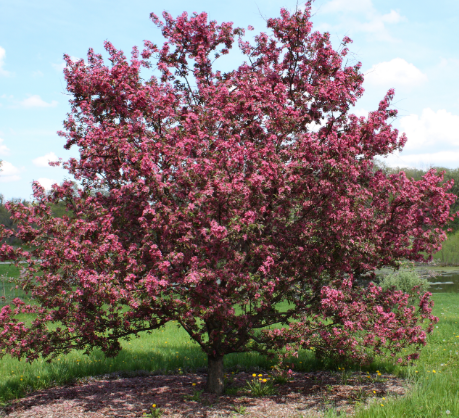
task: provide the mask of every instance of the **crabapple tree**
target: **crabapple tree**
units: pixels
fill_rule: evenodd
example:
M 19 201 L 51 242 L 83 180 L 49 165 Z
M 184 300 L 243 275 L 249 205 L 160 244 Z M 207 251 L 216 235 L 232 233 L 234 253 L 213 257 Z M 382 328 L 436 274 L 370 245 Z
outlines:
M 108 356 L 115 356 L 121 348 L 120 341 L 176 320 L 208 356 L 207 391 L 223 392 L 223 359 L 226 354 L 252 351 L 272 356 L 286 348 L 287 355 L 296 356 L 299 349 L 312 347 L 319 357 L 369 362 L 378 354 L 394 355 L 400 363 L 414 358 L 436 319 L 432 316 L 430 294 L 420 294 L 416 306 L 408 304 L 408 294 L 394 290 L 383 291 L 372 283 L 362 287 L 360 279 L 385 266 L 397 268 L 401 260 L 421 261 L 440 248 L 455 197 L 447 192 L 452 182 L 442 183 L 442 174 L 431 169 L 419 182 L 407 178 L 403 172 L 387 176 L 374 168 L 374 158 L 400 150 L 408 139 L 390 125 L 397 112 L 389 107 L 394 94 L 392 89 L 366 118 L 353 115 L 352 108 L 363 93 L 361 63 L 346 66 L 349 38 L 344 38 L 338 50 L 332 49 L 329 34 L 312 31 L 310 2 L 292 14 L 282 9 L 279 17 L 267 20 L 268 33 L 259 33 L 252 42 L 244 40 L 245 30 L 230 23 L 209 22 L 205 13 L 174 17 L 150 15 L 166 40 L 160 47 L 146 40 L 142 52 L 134 47 L 130 61 L 108 41 L 104 43 L 110 63 L 89 49 L 86 63 L 66 58 L 65 76 L 72 108 L 59 135 L 67 140 L 64 148 L 78 147 L 79 157 L 60 162 L 80 184 L 78 191 L 67 181 L 46 193 L 38 183 L 33 184 L 34 204 L 7 203 L 18 230 L 1 229 L 0 238 L 14 235 L 28 244 L 28 250 L 2 244 L 0 260 L 27 261 L 25 274 L 19 281 L 31 298 L 30 305 L 17 298 L 1 309 L 0 318 L 0 353 L 33 361 L 41 356 L 49 360 L 75 349 L 89 353 L 98 346 Z M 237 44 L 246 61 L 230 72 L 215 70 L 213 63 Z M 62 201 L 72 216 L 52 217 L 50 206 Z M 17 318 L 25 312 L 33 315 L 29 325 Z M 404 347 L 412 348 L 403 358 L 400 354 Z M 154 71 L 145 80 L 140 73 Z

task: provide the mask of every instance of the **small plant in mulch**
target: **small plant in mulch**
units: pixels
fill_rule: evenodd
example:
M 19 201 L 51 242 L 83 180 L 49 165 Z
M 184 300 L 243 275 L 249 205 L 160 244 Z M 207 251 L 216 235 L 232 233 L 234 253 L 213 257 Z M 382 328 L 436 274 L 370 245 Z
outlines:
M 246 407 L 242 405 L 235 405 L 234 407 L 233 405 L 234 412 L 238 413 L 236 414 L 244 415 L 247 411 L 247 407 Z
M 352 403 L 360 404 L 366 401 L 366 399 L 370 397 L 370 393 L 369 392 L 361 388 L 359 388 L 352 391 L 349 401 Z
M 253 374 L 254 379 L 247 381 L 246 385 L 243 389 L 249 396 L 253 397 L 257 397 L 270 396 L 276 394 L 276 389 L 273 384 L 272 380 L 268 378 L 263 378 L 262 374 L 257 375 Z
M 193 390 L 193 394 L 192 395 L 186 394 L 188 395 L 184 395 L 184 399 L 193 401 L 200 402 L 202 401 L 202 396 L 203 390 Z
M 352 372 L 350 371 L 346 371 L 344 367 L 338 367 L 341 377 L 341 384 L 346 385 L 348 384 L 348 382 L 352 375 Z
M 163 411 L 159 408 L 156 407 L 156 404 L 152 404 L 150 408 L 150 413 L 144 413 L 143 416 L 145 418 L 158 418 L 162 417 L 163 413 Z

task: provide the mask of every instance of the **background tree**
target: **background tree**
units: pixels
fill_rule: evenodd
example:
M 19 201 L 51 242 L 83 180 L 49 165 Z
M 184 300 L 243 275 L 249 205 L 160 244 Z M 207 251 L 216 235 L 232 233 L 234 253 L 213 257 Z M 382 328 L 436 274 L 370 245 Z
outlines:
M 428 293 L 420 296 L 419 307 L 408 307 L 408 295 L 375 287 L 359 288 L 353 278 L 384 266 L 396 267 L 401 259 L 424 260 L 420 252 L 437 250 L 446 236 L 441 228 L 449 222 L 449 209 L 455 198 L 433 169 L 417 181 L 408 180 L 404 173 L 388 175 L 373 169 L 373 158 L 402 148 L 407 139 L 388 123 L 398 113 L 390 108 L 392 89 L 367 118 L 358 118 L 349 111 L 363 92 L 360 65 L 343 66 L 350 38 L 345 37 L 340 51 L 333 50 L 327 33 L 312 32 L 310 2 L 304 10 L 290 14 L 282 8 L 281 17 L 267 20 L 272 34 L 259 33 L 253 45 L 243 40 L 244 30 L 225 23 L 208 22 L 206 13 L 173 17 L 163 12 L 165 23 L 152 13 L 151 17 L 167 40 L 161 48 L 147 41 L 141 56 L 135 47 L 130 61 L 106 41 L 111 67 L 90 48 L 87 61 L 72 62 L 67 54 L 65 74 L 72 107 L 60 136 L 67 138 L 66 149 L 77 145 L 81 156 L 63 164 L 83 187 L 76 192 L 69 181 L 47 193 L 34 182 L 34 205 L 6 204 L 18 224 L 16 235 L 33 246 L 32 252 L 3 245 L 0 259 L 27 260 L 30 268 L 21 283 L 38 304 L 26 307 L 20 299 L 0 311 L 0 351 L 32 361 L 40 356 L 50 360 L 75 348 L 88 352 L 99 346 L 110 357 L 120 352 L 120 339 L 158 328 L 176 319 L 208 356 L 208 391 L 223 392 L 223 357 L 229 353 L 253 351 L 272 356 L 284 347 L 291 356 L 300 348 L 313 346 L 318 356 L 366 362 L 381 353 L 399 354 L 404 347 L 413 346 L 405 361 L 416 357 L 416 349 L 426 341 L 421 321 L 434 322 Z M 212 60 L 228 53 L 236 38 L 247 61 L 229 73 L 213 70 Z M 49 204 L 63 201 L 74 216 L 53 219 Z M 162 76 L 143 81 L 140 70 L 151 66 L 152 55 Z M 17 313 L 32 312 L 36 319 L 28 326 L 16 320 Z M 264 328 L 283 323 L 280 329 Z M 2 236 L 13 234 L 3 228 Z

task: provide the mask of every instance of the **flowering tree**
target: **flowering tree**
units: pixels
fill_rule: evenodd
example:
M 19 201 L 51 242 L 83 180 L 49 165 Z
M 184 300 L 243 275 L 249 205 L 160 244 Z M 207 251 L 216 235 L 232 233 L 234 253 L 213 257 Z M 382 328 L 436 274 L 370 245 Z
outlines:
M 17 299 L 0 312 L 0 348 L 6 353 L 32 361 L 41 356 L 50 360 L 75 348 L 87 353 L 99 346 L 110 357 L 120 352 L 120 340 L 177 320 L 208 356 L 208 390 L 217 394 L 223 391 L 223 357 L 229 353 L 253 351 L 272 356 L 285 347 L 291 356 L 300 348 L 314 348 L 318 356 L 365 362 L 382 353 L 398 354 L 403 347 L 414 346 L 406 361 L 416 357 L 416 349 L 426 342 L 422 321 L 435 322 L 428 293 L 420 296 L 418 306 L 409 306 L 407 294 L 374 286 L 359 287 L 357 278 L 384 266 L 397 267 L 400 260 L 418 260 L 440 248 L 454 195 L 447 193 L 450 183 L 441 185 L 442 176 L 431 170 L 419 181 L 408 180 L 403 172 L 388 176 L 374 170 L 373 159 L 402 148 L 407 139 L 389 125 L 397 110 L 390 109 L 392 89 L 367 118 L 352 115 L 351 108 L 363 92 L 360 65 L 343 66 L 350 38 L 345 37 L 340 51 L 333 50 L 327 33 L 312 32 L 309 2 L 304 10 L 290 14 L 282 8 L 281 17 L 267 20 L 273 35 L 260 33 L 252 44 L 243 40 L 244 30 L 225 23 L 208 22 L 206 13 L 173 17 L 163 12 L 164 23 L 154 14 L 150 15 L 167 40 L 161 48 L 147 41 L 142 54 L 134 47 L 131 62 L 108 42 L 104 43 L 112 66 L 105 66 L 102 57 L 89 50 L 87 62 L 72 62 L 67 55 L 65 74 L 73 108 L 64 124 L 65 149 L 77 145 L 81 156 L 63 164 L 82 185 L 77 192 L 68 181 L 46 193 L 38 183 L 33 184 L 35 203 L 29 207 L 19 204 L 7 204 L 17 225 L 16 235 L 29 244 L 30 251 L 3 245 L 0 252 L 1 260 L 28 261 L 28 270 L 20 283 L 33 298 L 32 306 Z M 236 38 L 247 62 L 227 74 L 213 69 L 213 60 L 228 53 Z M 49 206 L 62 200 L 72 215 L 53 219 Z M 153 57 L 161 76 L 144 81 L 139 71 L 150 66 Z M 29 326 L 17 320 L 18 313 L 35 314 Z M 10 236 L 14 232 L 2 229 L 0 237 Z

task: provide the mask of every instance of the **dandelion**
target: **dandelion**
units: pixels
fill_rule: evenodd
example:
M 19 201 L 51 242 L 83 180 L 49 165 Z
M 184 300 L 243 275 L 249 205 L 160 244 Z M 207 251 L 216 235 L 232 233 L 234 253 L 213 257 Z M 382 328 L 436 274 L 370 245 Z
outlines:
M 263 379 L 262 382 L 265 383 L 267 382 L 267 379 Z
M 192 383 L 192 386 L 196 386 L 196 383 Z
M 152 404 L 152 408 L 156 408 L 156 404 Z
M 446 410 L 445 412 L 448 416 L 451 412 L 449 410 Z
M 259 374 L 258 377 L 262 377 L 262 374 Z
M 256 376 L 255 372 L 254 374 L 252 374 L 253 377 L 257 377 Z
M 376 394 L 376 391 L 374 389 L 373 392 L 374 393 Z
M 436 373 L 436 371 L 434 370 L 431 372 Z
M 383 407 L 384 407 L 384 404 L 379 404 Z

